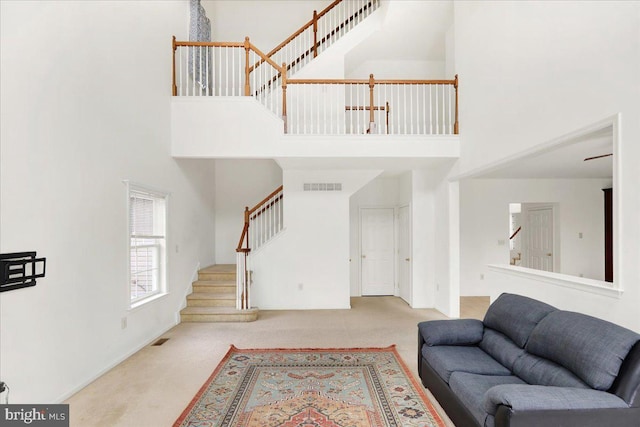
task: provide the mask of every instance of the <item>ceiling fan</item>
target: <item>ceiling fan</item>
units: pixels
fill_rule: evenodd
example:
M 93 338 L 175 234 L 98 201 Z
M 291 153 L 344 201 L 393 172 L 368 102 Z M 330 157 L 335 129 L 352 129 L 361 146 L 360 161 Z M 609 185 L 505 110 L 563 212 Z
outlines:
M 601 158 L 608 157 L 613 155 L 613 153 L 609 153 L 609 154 L 600 155 L 598 156 L 588 157 L 583 160 L 583 161 L 587 161 Z

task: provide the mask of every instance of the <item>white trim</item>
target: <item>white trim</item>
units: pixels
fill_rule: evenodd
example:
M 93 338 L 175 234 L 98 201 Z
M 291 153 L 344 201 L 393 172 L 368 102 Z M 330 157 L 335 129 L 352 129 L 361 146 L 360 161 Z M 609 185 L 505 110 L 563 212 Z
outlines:
M 620 235 L 622 217 L 620 197 L 623 185 L 621 164 L 619 160 L 624 154 L 621 142 L 622 114 L 618 113 L 604 119 L 531 148 L 480 167 L 449 178 L 449 182 L 458 182 L 465 179 L 481 178 L 486 174 L 502 168 L 512 162 L 576 143 L 578 139 L 584 136 L 604 129 L 608 127 L 612 127 L 613 161 L 613 172 L 612 176 L 613 186 L 613 259 L 614 281 L 610 286 L 605 286 L 605 289 L 616 289 L 622 294 L 624 287 L 620 280 L 623 267 L 621 260 L 622 249 Z M 581 278 L 575 278 L 578 282 L 587 279 Z
M 396 224 L 397 220 L 396 216 L 397 212 L 397 206 L 383 204 L 385 205 L 364 205 L 358 206 L 358 232 L 359 230 L 358 243 L 359 247 L 358 256 L 359 284 L 359 295 L 363 297 L 363 285 L 362 262 L 362 211 L 367 209 L 372 210 L 388 209 L 393 211 L 393 225 L 392 223 L 394 245 L 393 252 L 393 256 L 394 260 L 393 264 L 394 290 L 393 296 L 399 296 L 399 289 L 397 285 L 397 277 L 396 273 L 397 267 L 397 236 Z
M 400 226 L 399 215 L 400 209 L 404 208 L 408 208 L 408 220 L 409 234 L 408 238 L 409 254 L 410 261 L 408 282 L 408 297 L 409 301 L 404 301 L 412 308 L 413 296 L 413 220 L 412 222 L 413 215 L 411 202 L 404 204 L 400 205 L 395 208 L 396 216 L 396 222 L 395 226 L 396 234 L 396 246 L 394 252 L 396 252 L 396 271 L 397 289 L 398 297 L 402 298 L 400 287 L 399 278 L 402 261 L 397 255 L 399 255 L 400 245 L 400 233 L 399 224 Z
M 160 337 L 172 329 L 176 325 L 168 325 L 159 333 L 154 335 L 152 339 L 146 340 L 140 345 L 136 347 L 122 356 L 117 358 L 112 362 L 85 381 L 83 381 L 69 391 L 64 393 L 54 400 L 54 403 L 62 403 L 81 390 L 132 356 L 155 341 Z
M 127 247 L 126 251 L 127 255 L 126 269 L 127 273 L 126 300 L 126 311 L 134 310 L 146 304 L 161 298 L 169 294 L 168 289 L 169 263 L 168 249 L 171 242 L 169 240 L 169 214 L 170 192 L 146 185 L 140 184 L 127 179 L 122 181 L 126 188 L 125 195 L 127 232 Z M 156 291 L 140 299 L 132 300 L 130 287 L 131 279 L 131 244 L 130 203 L 130 197 L 132 192 L 145 195 L 158 199 L 163 199 L 164 203 L 164 227 L 163 225 L 165 252 L 162 261 L 162 265 L 160 282 Z
M 524 278 L 543 282 L 555 285 L 574 289 L 590 293 L 616 298 L 620 298 L 624 292 L 624 289 L 610 287 L 607 282 L 591 279 L 578 277 L 552 272 L 538 270 L 516 266 L 495 264 L 488 265 L 489 270 L 505 274 Z
M 169 295 L 169 292 L 164 292 L 160 291 L 149 296 L 145 298 L 132 302 L 127 310 L 129 312 L 134 311 L 152 302 L 160 299 L 164 297 Z

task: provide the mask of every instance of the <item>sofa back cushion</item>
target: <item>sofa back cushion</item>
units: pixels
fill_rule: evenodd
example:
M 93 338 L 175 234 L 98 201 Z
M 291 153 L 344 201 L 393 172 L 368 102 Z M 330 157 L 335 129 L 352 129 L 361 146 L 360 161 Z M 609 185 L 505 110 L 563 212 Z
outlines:
M 479 344 L 480 348 L 511 371 L 513 371 L 513 367 L 516 360 L 525 353 L 525 350 L 518 346 L 509 338 L 505 335 L 492 329 L 485 327 L 483 337 Z
M 504 334 L 512 340 L 517 345 L 521 348 L 524 348 L 531 332 L 541 320 L 550 313 L 558 310 L 547 304 L 533 299 L 518 295 L 503 293 L 494 302 L 489 308 L 485 316 L 483 323 L 488 327 Z
M 513 372 L 519 377 L 528 383 L 534 385 L 538 385 L 560 387 L 591 388 L 573 373 L 567 369 L 552 361 L 523 352 L 524 354 L 514 363 Z
M 608 390 L 612 385 L 619 372 L 622 363 L 632 347 L 640 338 L 639 334 L 609 322 L 579 313 L 563 311 L 556 311 L 545 317 L 534 329 L 525 348 L 530 353 L 553 361 L 570 370 L 585 382 L 597 390 Z

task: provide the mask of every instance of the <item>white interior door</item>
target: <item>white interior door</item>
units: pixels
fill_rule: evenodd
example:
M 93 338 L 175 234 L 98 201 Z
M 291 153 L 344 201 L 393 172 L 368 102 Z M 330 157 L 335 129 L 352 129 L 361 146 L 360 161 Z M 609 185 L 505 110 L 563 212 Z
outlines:
M 411 304 L 411 232 L 410 211 L 409 206 L 401 206 L 398 211 L 398 259 L 397 263 L 398 267 L 399 296 L 408 303 Z
M 362 295 L 394 295 L 395 288 L 394 279 L 394 256 L 395 252 L 394 235 L 394 208 L 364 208 L 360 210 L 361 236 L 361 283 Z
M 549 207 L 531 209 L 527 211 L 528 237 L 527 267 L 547 271 L 553 271 L 553 208 Z

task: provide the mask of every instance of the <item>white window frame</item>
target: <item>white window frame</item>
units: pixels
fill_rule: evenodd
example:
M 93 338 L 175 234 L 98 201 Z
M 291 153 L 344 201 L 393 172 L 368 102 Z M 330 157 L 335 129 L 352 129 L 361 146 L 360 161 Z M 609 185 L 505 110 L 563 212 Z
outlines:
M 127 278 L 126 289 L 127 301 L 129 309 L 133 309 L 159 298 L 167 294 L 167 265 L 168 229 L 169 193 L 165 191 L 159 190 L 148 186 L 134 183 L 125 179 L 126 191 L 127 235 Z M 155 224 L 159 223 L 151 236 L 144 236 L 158 241 L 158 252 L 157 257 L 158 267 L 158 274 L 153 291 L 134 299 L 131 291 L 132 275 L 131 252 L 132 248 L 131 215 L 131 207 L 130 200 L 132 195 L 139 195 L 143 197 L 147 197 L 152 200 L 161 202 L 159 208 L 155 206 L 153 214 Z

